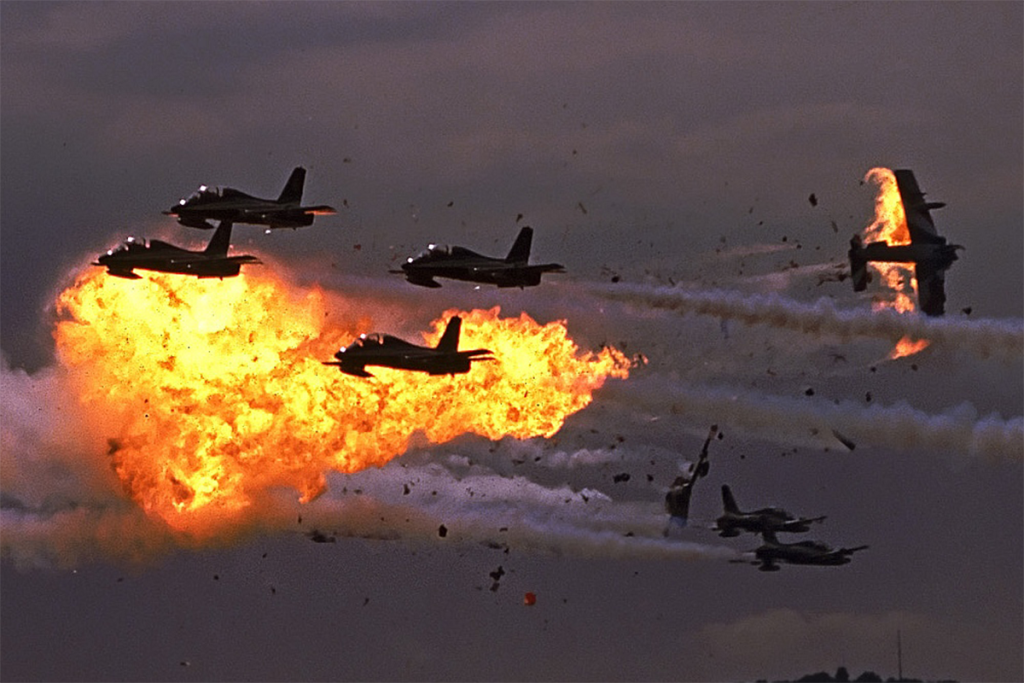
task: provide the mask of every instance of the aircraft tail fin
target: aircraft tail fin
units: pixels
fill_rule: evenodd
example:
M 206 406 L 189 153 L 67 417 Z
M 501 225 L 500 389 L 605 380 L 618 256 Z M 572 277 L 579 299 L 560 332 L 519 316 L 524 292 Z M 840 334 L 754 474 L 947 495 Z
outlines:
M 528 261 L 531 249 L 533 230 L 531 227 L 523 227 L 519 233 L 505 260 L 507 263 L 517 263 L 525 265 Z
M 739 509 L 730 488 L 727 484 L 722 484 L 722 497 L 724 510 L 729 513 L 739 513 Z
M 462 321 L 459 316 L 453 316 L 450 320 L 442 336 L 437 345 L 436 350 L 451 353 L 457 352 Z
M 288 180 L 278 199 L 278 203 L 297 203 L 301 201 L 303 190 L 306 171 L 303 167 L 296 167 L 293 171 Z
M 867 260 L 864 256 L 864 251 L 863 242 L 859 235 L 854 234 L 850 242 L 851 246 L 848 252 L 851 270 L 851 278 L 855 292 L 859 292 L 865 290 L 870 279 L 870 274 L 867 268 Z
M 213 235 L 210 242 L 204 251 L 205 254 L 210 255 L 226 256 L 229 246 L 231 233 L 233 225 L 231 221 L 220 221 L 218 226 Z

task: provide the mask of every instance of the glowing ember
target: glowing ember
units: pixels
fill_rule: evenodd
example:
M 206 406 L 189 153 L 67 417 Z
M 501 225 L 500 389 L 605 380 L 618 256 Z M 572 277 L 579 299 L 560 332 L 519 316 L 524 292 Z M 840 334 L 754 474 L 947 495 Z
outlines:
M 892 246 L 911 244 L 911 240 L 904 210 L 895 176 L 889 168 L 876 167 L 868 171 L 863 180 L 875 183 L 879 187 L 875 200 L 875 217 L 873 222 L 865 228 L 862 236 L 865 243 L 883 241 Z M 892 300 L 876 299 L 873 305 L 874 310 L 892 308 L 901 313 L 914 312 L 917 293 L 913 267 L 903 263 L 870 261 L 869 265 L 894 296 Z M 919 352 L 931 343 L 927 340 L 914 340 L 903 336 L 890 355 L 890 360 Z
M 346 376 L 320 363 L 362 332 L 373 331 L 372 321 L 347 313 L 356 307 L 334 293 L 291 285 L 272 273 L 247 274 L 218 281 L 155 274 L 138 281 L 121 280 L 91 269 L 58 297 L 59 321 L 54 332 L 59 360 L 68 368 L 80 402 L 93 415 L 92 426 L 109 440 L 112 464 L 129 497 L 177 530 L 205 538 L 227 525 L 245 522 L 245 511 L 272 487 L 294 487 L 306 502 L 324 491 L 326 471 L 352 472 L 381 465 L 404 452 L 417 431 L 436 444 L 469 432 L 495 439 L 508 435 L 518 438 L 554 435 L 568 416 L 586 406 L 607 377 L 627 377 L 628 360 L 614 348 L 580 356 L 562 321 L 541 325 L 524 314 L 512 319 L 499 319 L 499 310 L 447 311 L 434 322 L 437 331 L 425 341 L 434 344 L 452 313 L 463 316 L 461 348 L 491 348 L 498 361 L 476 364 L 468 374 L 442 377 L 374 368 L 375 380 Z

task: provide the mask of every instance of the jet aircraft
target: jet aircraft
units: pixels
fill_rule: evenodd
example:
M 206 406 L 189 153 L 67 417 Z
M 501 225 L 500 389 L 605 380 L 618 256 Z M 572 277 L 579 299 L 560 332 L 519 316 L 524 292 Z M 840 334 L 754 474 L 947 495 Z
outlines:
M 323 364 L 338 366 L 342 373 L 366 378 L 373 376 L 364 368 L 369 365 L 424 372 L 434 375 L 467 373 L 470 369 L 471 361 L 494 360 L 492 352 L 485 349 L 457 351 L 462 319 L 453 315 L 435 348 L 418 346 L 387 334 L 375 333 L 362 335 L 348 347 L 342 347 L 335 355 L 336 361 L 328 361 Z
M 133 270 L 137 269 L 192 275 L 201 278 L 238 276 L 242 264 L 261 264 L 257 257 L 250 255 L 227 256 L 229 246 L 232 222 L 222 221 L 214 233 L 206 249 L 202 251 L 191 251 L 156 239 L 148 241 L 129 237 L 122 245 L 103 254 L 94 265 L 107 267 L 108 274 L 128 279 L 141 279 Z
M 744 512 L 739 509 L 729 486 L 722 484 L 723 514 L 716 521 L 716 527 L 721 537 L 734 537 L 745 531 L 756 533 L 769 532 L 785 532 L 800 533 L 808 531 L 811 523 L 824 521 L 825 517 L 807 518 L 797 518 L 781 508 L 769 507 L 748 512 Z
M 718 430 L 717 425 L 711 425 L 708 435 L 703 445 L 697 463 L 690 465 L 685 473 L 678 476 L 673 482 L 665 497 L 665 510 L 670 515 L 669 524 L 674 523 L 685 527 L 688 522 L 690 501 L 695 482 L 709 473 L 708 451 L 710 443 L 716 435 Z M 667 526 L 664 533 L 668 535 L 669 528 Z
M 428 249 L 415 257 L 409 257 L 400 269 L 389 272 L 405 275 L 411 284 L 434 288 L 442 286 L 432 278 L 439 277 L 495 285 L 501 288 L 535 286 L 540 284 L 542 274 L 549 272 L 565 272 L 561 264 L 552 263 L 537 265 L 528 265 L 533 233 L 533 228 L 523 227 L 505 259 L 484 256 L 463 247 L 431 244 Z
M 758 565 L 759 571 L 779 571 L 779 563 L 829 566 L 844 565 L 851 561 L 850 556 L 857 551 L 869 548 L 865 545 L 849 548 L 834 549 L 824 543 L 813 541 L 803 541 L 795 543 L 780 543 L 772 531 L 761 531 L 764 543 L 754 551 L 756 559 L 752 564 Z
M 929 211 L 946 205 L 940 202 L 926 202 L 912 171 L 902 169 L 894 171 L 911 239 L 910 245 L 891 246 L 884 242 L 873 242 L 866 245 L 858 234 L 853 236 L 848 254 L 851 267 L 851 277 L 855 292 L 863 291 L 871 278 L 866 265 L 870 261 L 914 263 L 915 275 L 921 311 L 930 316 L 941 316 L 944 312 L 945 297 L 944 284 L 945 272 L 958 257 L 956 251 L 965 248 L 960 245 L 947 244 L 946 239 L 938 235 Z
M 217 220 L 256 225 L 265 225 L 268 229 L 281 228 L 296 228 L 310 226 L 316 215 L 328 215 L 336 213 L 333 207 L 325 205 L 301 206 L 301 201 L 306 171 L 301 167 L 295 167 L 278 199 L 261 199 L 232 188 L 213 188 L 203 185 L 189 197 L 182 199 L 163 214 L 177 217 L 179 223 L 187 227 L 210 229 L 214 227 L 208 220 Z

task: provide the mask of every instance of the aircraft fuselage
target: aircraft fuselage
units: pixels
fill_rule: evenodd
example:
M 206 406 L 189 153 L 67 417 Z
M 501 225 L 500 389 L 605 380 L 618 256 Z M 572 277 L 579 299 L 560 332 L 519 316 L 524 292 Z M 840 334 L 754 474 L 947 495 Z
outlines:
M 431 375 L 460 374 L 468 372 L 471 366 L 470 358 L 464 356 L 456 357 L 437 355 L 417 357 L 398 357 L 384 354 L 378 355 L 371 354 L 354 357 L 347 357 L 341 351 L 336 356 L 340 370 L 345 373 L 357 376 L 369 376 L 364 367 L 369 366 L 387 367 L 394 369 L 424 372 Z
M 540 285 L 542 274 L 546 272 L 560 272 L 564 269 L 559 264 L 546 264 L 533 266 L 508 264 L 493 260 L 482 258 L 478 260 L 461 260 L 457 263 L 418 263 L 414 261 L 403 264 L 402 269 L 410 283 L 433 287 L 441 286 L 432 279 L 441 278 L 495 285 L 500 288 L 535 286 Z
M 193 204 L 185 204 L 174 207 L 165 213 L 177 217 L 180 223 L 188 227 L 213 228 L 207 221 L 229 221 L 236 223 L 263 225 L 274 228 L 294 228 L 311 226 L 314 220 L 314 213 L 308 213 L 297 203 L 285 207 L 275 202 L 253 198 L 247 201 L 233 200 L 197 201 Z

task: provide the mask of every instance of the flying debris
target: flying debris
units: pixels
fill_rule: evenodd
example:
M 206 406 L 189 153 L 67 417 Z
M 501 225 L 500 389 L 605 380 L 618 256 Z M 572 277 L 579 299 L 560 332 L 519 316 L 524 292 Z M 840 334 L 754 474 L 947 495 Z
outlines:
M 189 227 L 211 230 L 214 226 L 206 221 L 215 220 L 265 226 L 269 229 L 280 228 L 298 228 L 312 225 L 315 216 L 336 214 L 335 208 L 325 205 L 301 206 L 301 201 L 306 171 L 301 167 L 296 166 L 277 200 L 257 198 L 235 189 L 200 186 L 198 190 L 163 213 L 177 218 L 180 224 Z
M 945 297 L 944 284 L 945 272 L 958 257 L 956 252 L 964 247 L 947 243 L 946 239 L 938 235 L 929 211 L 945 206 L 940 202 L 926 202 L 911 169 L 893 170 L 906 218 L 906 223 L 910 237 L 910 244 L 891 246 L 886 242 L 873 242 L 865 245 L 860 235 L 854 235 L 850 242 L 851 246 L 848 253 L 854 290 L 858 292 L 865 290 L 871 278 L 867 268 L 868 261 L 914 263 L 920 308 L 929 316 L 941 316 L 944 312 Z
M 259 259 L 251 255 L 227 256 L 232 226 L 230 221 L 221 221 L 205 250 L 201 251 L 192 251 L 158 240 L 147 241 L 130 237 L 121 245 L 100 256 L 94 265 L 107 267 L 108 274 L 127 279 L 140 279 L 133 269 L 192 275 L 202 278 L 238 276 L 242 264 L 260 264 Z
M 851 451 L 855 450 L 856 445 L 853 441 L 836 430 L 832 428 L 832 434 Z M 871 393 L 867 392 L 865 396 L 867 402 L 871 402 Z
M 535 606 L 537 598 L 535 593 L 527 591 L 524 595 L 524 599 L 523 601 L 525 606 Z
M 418 346 L 387 334 L 375 333 L 362 335 L 348 347 L 342 347 L 335 355 L 336 361 L 327 361 L 322 364 L 337 366 L 343 373 L 361 377 L 372 377 L 364 368 L 369 365 L 424 372 L 434 375 L 467 373 L 470 369 L 471 361 L 494 360 L 492 352 L 486 349 L 477 349 L 466 351 L 457 351 L 462 320 L 459 316 L 453 316 L 449 321 L 444 333 L 435 348 Z
M 327 535 L 316 529 L 304 533 L 310 540 L 316 543 L 336 543 L 336 538 L 332 535 Z
M 813 541 L 803 541 L 789 544 L 779 542 L 773 531 L 761 531 L 764 543 L 754 551 L 756 560 L 750 564 L 758 565 L 760 571 L 779 571 L 779 563 L 828 566 L 834 566 L 848 564 L 853 553 L 869 547 L 865 545 L 849 548 L 834 549 L 824 543 Z
M 739 509 L 729 486 L 722 485 L 722 495 L 724 512 L 716 521 L 715 528 L 723 538 L 737 536 L 743 531 L 755 533 L 772 532 L 783 532 L 800 533 L 808 531 L 811 523 L 824 521 L 824 516 L 813 518 L 796 518 L 784 509 L 773 507 L 767 507 L 745 513 Z
M 532 227 L 523 227 L 505 259 L 484 256 L 463 247 L 431 244 L 427 250 L 416 256 L 408 258 L 400 269 L 389 272 L 405 275 L 408 282 L 421 286 L 435 288 L 442 286 L 432 278 L 439 277 L 495 285 L 499 287 L 520 287 L 535 286 L 540 284 L 542 274 L 550 272 L 563 273 L 565 268 L 560 264 L 552 263 L 537 265 L 528 265 L 533 233 Z
M 665 510 L 670 516 L 669 525 L 674 523 L 684 527 L 687 525 L 690 501 L 695 482 L 709 473 L 708 453 L 709 445 L 719 431 L 717 425 L 712 425 L 703 444 L 697 463 L 689 467 L 686 472 L 678 476 L 673 482 L 665 497 Z M 667 525 L 664 534 L 668 535 L 669 528 Z

